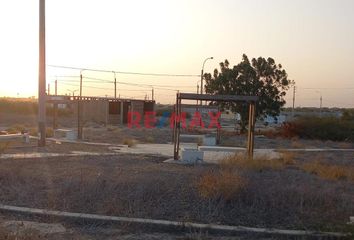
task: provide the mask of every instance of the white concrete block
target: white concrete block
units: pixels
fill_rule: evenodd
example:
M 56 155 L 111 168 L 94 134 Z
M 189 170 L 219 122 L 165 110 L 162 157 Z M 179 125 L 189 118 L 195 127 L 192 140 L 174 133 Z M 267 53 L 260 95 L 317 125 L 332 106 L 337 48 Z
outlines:
M 56 129 L 54 132 L 54 137 L 57 138 L 63 138 L 67 140 L 76 140 L 77 138 L 77 132 L 76 130 L 64 129 Z
M 181 160 L 185 162 L 192 163 L 196 163 L 201 162 L 203 161 L 204 153 L 204 152 L 197 150 L 199 149 L 184 148 L 186 149 L 182 149 L 181 154 Z

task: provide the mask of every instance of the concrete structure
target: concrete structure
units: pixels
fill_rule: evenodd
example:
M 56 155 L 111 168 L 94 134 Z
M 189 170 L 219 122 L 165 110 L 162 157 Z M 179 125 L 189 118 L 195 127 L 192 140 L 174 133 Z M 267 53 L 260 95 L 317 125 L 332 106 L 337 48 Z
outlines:
M 64 104 L 68 106 L 68 108 L 72 109 L 74 114 L 78 117 L 78 101 L 80 100 L 81 123 L 83 123 L 92 121 L 103 124 L 110 124 L 115 125 L 120 124 L 124 124 L 128 123 L 128 112 L 131 111 L 137 112 L 143 117 L 145 112 L 154 111 L 155 105 L 155 101 L 151 100 L 130 99 L 116 98 L 109 98 L 93 97 L 85 96 L 81 97 L 75 96 L 67 96 L 51 95 L 47 97 L 47 102 L 54 104 Z
M 194 148 L 182 148 L 181 155 L 181 160 L 184 162 L 192 164 L 197 163 L 203 162 L 203 160 L 204 152 Z
M 62 138 L 68 140 L 76 140 L 77 138 L 77 131 L 68 129 L 57 129 L 55 130 L 54 131 L 54 138 Z
M 244 102 L 248 104 L 249 108 L 249 118 L 247 149 L 248 158 L 253 159 L 254 141 L 255 117 L 255 104 L 258 99 L 258 96 L 251 96 L 229 95 L 212 95 L 204 94 L 182 93 L 176 93 L 176 103 L 174 109 L 177 116 L 180 116 L 182 112 L 182 100 L 193 100 L 215 102 Z M 179 120 L 175 120 L 174 123 L 173 131 L 174 155 L 174 160 L 178 160 L 179 158 L 180 142 L 181 124 Z M 218 134 L 217 139 L 219 139 L 220 134 Z

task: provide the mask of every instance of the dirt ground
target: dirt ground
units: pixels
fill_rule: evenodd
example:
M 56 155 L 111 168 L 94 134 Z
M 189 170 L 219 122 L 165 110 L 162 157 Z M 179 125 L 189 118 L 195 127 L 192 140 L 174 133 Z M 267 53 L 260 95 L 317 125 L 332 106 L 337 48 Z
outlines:
M 247 181 L 246 187 L 225 198 L 219 195 L 207 198 L 201 194 L 199 183 L 203 176 L 219 174 L 222 166 L 209 164 L 188 166 L 163 163 L 165 157 L 146 155 L 118 154 L 107 156 L 102 153 L 113 153 L 108 146 L 65 143 L 49 141 L 45 148 L 37 148 L 33 139 L 29 145 L 15 143 L 4 149 L 4 154 L 42 152 L 51 153 L 89 152 L 103 154 L 99 156 L 74 156 L 21 159 L 0 159 L 0 203 L 10 205 L 57 210 L 118 216 L 135 217 L 206 223 L 287 229 L 301 229 L 327 231 L 354 232 L 346 223 L 350 216 L 354 216 L 354 182 L 349 178 L 326 179 L 312 172 L 307 172 L 302 169 L 303 164 L 309 162 L 318 162 L 346 169 L 354 169 L 354 153 L 349 151 L 337 152 L 299 152 L 292 156 L 290 161 L 279 169 L 257 169 L 237 168 L 236 174 Z M 149 232 L 149 229 L 139 229 L 105 226 L 95 223 L 77 225 L 62 221 L 65 226 L 70 230 L 68 234 L 54 239 L 123 239 L 216 239 L 196 232 L 180 233 Z M 115 144 L 122 144 L 129 140 L 134 140 L 141 143 L 167 143 L 171 141 L 171 128 L 155 129 L 130 129 L 126 127 L 120 127 L 91 125 L 84 129 L 85 141 Z M 295 139 L 267 138 L 260 135 L 255 138 L 255 148 L 271 148 L 281 150 L 288 148 L 302 149 L 307 148 L 328 148 L 347 149 L 354 148 L 353 143 Z M 223 132 L 222 145 L 244 147 L 246 143 L 246 136 Z M 20 221 L 25 216 L 1 213 L 3 220 L 15 219 Z M 256 239 L 248 236 L 239 236 L 234 239 Z M 4 129 L 12 124 L 0 125 Z M 230 239 L 221 235 L 218 239 Z M 202 132 L 193 130 L 194 135 Z M 29 220 L 39 220 L 30 216 Z
M 31 159 L 0 159 L 0 200 L 2 204 L 68 211 L 109 215 L 210 223 L 291 229 L 304 229 L 334 231 L 344 231 L 349 217 L 354 215 L 354 184 L 349 180 L 327 180 L 303 171 L 292 164 L 281 170 L 270 169 L 258 171 L 240 170 L 240 174 L 248 180 L 247 190 L 238 193 L 230 200 L 220 199 L 205 199 L 198 192 L 197 182 L 203 174 L 218 171 L 219 165 L 206 165 L 188 166 L 162 163 L 166 158 L 155 156 L 122 154 L 114 156 L 84 156 Z M 353 154 L 349 152 L 320 154 L 312 153 L 304 153 L 296 155 L 295 160 L 298 164 L 315 158 L 332 163 L 336 163 L 349 167 L 354 167 Z M 71 144 L 65 144 L 54 147 L 48 147 L 48 151 L 62 151 L 79 150 L 87 146 Z M 93 146 L 96 152 L 99 148 L 106 152 L 106 147 Z

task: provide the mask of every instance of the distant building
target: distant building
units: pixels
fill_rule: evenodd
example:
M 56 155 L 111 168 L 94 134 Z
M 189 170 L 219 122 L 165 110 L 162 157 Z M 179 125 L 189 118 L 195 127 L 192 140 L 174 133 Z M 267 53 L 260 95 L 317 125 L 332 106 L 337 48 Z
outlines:
M 124 124 L 128 123 L 128 112 L 138 112 L 142 118 L 145 114 L 145 112 L 149 112 L 154 111 L 155 105 L 155 101 L 151 100 L 130 99 L 114 98 L 106 98 L 96 97 L 82 96 L 80 103 L 82 114 L 82 121 L 84 122 L 91 121 L 108 124 Z M 75 96 L 58 96 L 51 95 L 47 96 L 47 103 L 57 104 L 63 107 L 72 109 L 75 115 L 77 115 L 78 109 L 78 103 L 79 97 Z

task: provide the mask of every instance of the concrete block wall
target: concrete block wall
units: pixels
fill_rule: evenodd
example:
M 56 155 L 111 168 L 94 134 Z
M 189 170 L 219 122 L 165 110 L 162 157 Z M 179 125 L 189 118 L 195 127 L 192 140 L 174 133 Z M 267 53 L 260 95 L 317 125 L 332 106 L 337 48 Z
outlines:
M 83 115 L 83 121 L 93 121 L 101 123 L 107 123 L 108 121 L 108 101 L 83 101 L 83 107 L 82 111 Z

